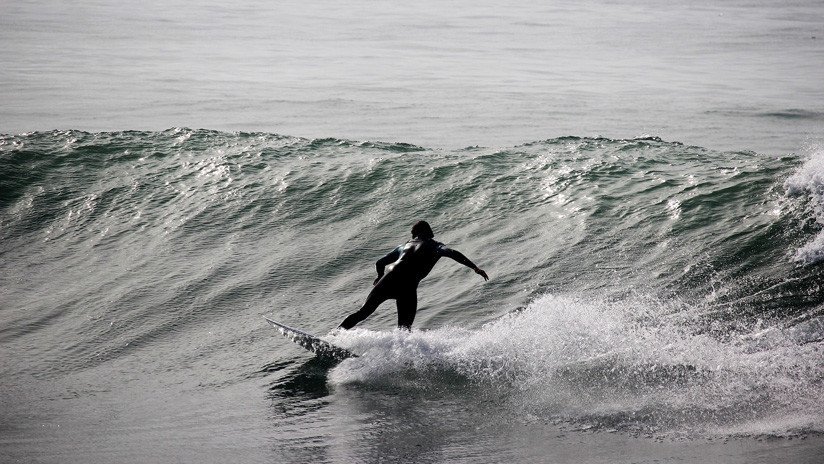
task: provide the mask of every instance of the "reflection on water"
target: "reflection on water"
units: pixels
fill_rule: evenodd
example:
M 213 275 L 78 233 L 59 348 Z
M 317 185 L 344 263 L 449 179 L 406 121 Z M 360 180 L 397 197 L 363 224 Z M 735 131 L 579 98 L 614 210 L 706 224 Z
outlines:
M 425 463 L 448 462 L 554 462 L 605 463 L 637 461 L 678 462 L 710 462 L 720 456 L 728 463 L 776 462 L 783 456 L 792 455 L 794 462 L 814 463 L 824 450 L 824 442 L 817 437 L 802 443 L 778 439 L 756 441 L 751 439 L 687 440 L 636 438 L 621 434 L 606 433 L 541 419 L 533 415 L 510 413 L 513 399 L 483 391 L 468 383 L 450 386 L 442 384 L 421 389 L 422 382 L 410 382 L 408 389 L 402 382 L 370 385 L 360 383 L 330 386 L 326 379 L 332 364 L 312 359 L 269 385 L 270 418 L 273 431 L 270 451 L 273 462 L 406 462 Z M 408 371 L 398 376 L 411 376 Z
M 335 364 L 315 358 L 303 364 L 286 376 L 270 384 L 272 421 L 279 432 L 275 448 L 286 462 L 442 462 L 456 459 L 466 460 L 474 455 L 498 454 L 506 450 L 498 442 L 483 453 L 484 446 L 478 447 L 478 440 L 493 433 L 502 420 L 511 422 L 513 418 L 502 418 L 499 408 L 488 408 L 494 402 L 469 385 L 431 385 L 427 388 L 405 388 L 396 384 L 371 385 L 352 384 L 331 388 L 327 381 L 327 372 Z M 409 371 L 398 376 L 413 376 Z

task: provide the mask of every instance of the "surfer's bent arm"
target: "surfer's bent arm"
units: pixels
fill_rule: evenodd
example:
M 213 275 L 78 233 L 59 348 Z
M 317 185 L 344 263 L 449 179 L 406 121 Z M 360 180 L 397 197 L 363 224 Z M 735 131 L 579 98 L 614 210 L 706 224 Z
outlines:
M 401 246 L 399 246 L 383 257 L 379 259 L 376 263 L 376 269 L 379 279 L 384 275 L 384 271 L 386 266 L 398 260 L 400 256 L 401 252 Z
M 452 259 L 459 263 L 464 265 L 470 268 L 478 274 L 482 276 L 486 280 L 488 280 L 488 276 L 483 270 L 478 267 L 469 259 L 457 250 L 452 249 L 445 246 L 439 247 L 439 251 L 441 255 Z

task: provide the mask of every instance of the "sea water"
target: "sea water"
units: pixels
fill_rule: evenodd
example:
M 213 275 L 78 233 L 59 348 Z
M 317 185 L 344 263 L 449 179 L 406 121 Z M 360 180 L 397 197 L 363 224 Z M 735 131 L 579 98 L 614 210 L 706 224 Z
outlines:
M 268 132 L 313 138 L 340 137 L 356 140 L 400 141 L 430 147 L 505 146 L 565 135 L 623 138 L 649 135 L 715 149 L 781 153 L 798 151 L 808 138 L 819 139 L 823 120 L 821 76 L 824 72 L 824 13 L 819 1 L 695 1 L 682 5 L 663 5 L 656 1 L 450 2 L 427 1 L 377 4 L 370 1 L 330 2 L 221 2 L 145 1 L 41 1 L 5 2 L 0 8 L 0 75 L 2 98 L 0 121 L 4 133 L 57 129 L 106 130 L 159 130 L 176 127 Z
M 2 97 L 0 151 L 0 454 L 8 462 L 606 462 L 651 460 L 701 462 L 819 462 L 823 448 L 824 318 L 820 288 L 824 261 L 824 86 L 824 9 L 817 2 L 660 5 L 641 1 L 483 4 L 218 4 L 79 2 L 34 2 L 0 5 Z M 407 239 L 417 219 L 429 220 L 439 240 L 463 252 L 491 275 L 488 282 L 447 258 L 421 283 L 415 331 L 397 331 L 391 301 L 351 332 L 331 330 L 361 304 L 374 278 L 374 261 Z M 305 329 L 362 355 L 335 365 L 318 360 L 274 331 L 262 315 Z

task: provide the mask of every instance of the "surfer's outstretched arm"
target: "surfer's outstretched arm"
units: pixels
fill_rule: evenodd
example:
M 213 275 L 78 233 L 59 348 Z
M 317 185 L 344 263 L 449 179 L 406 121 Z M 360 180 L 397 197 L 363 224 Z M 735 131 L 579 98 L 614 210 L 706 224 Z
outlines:
M 461 264 L 462 264 L 472 269 L 477 274 L 481 276 L 486 280 L 488 280 L 488 276 L 483 270 L 479 268 L 469 259 L 458 251 L 444 246 L 441 249 L 442 256 L 445 256 L 450 258 Z

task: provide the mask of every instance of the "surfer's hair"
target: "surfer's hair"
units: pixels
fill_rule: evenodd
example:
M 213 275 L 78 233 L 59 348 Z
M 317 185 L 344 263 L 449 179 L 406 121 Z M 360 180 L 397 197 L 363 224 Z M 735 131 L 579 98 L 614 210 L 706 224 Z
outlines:
M 411 232 L 413 237 L 424 238 L 434 238 L 434 234 L 429 224 L 425 221 L 418 221 L 413 225 Z

